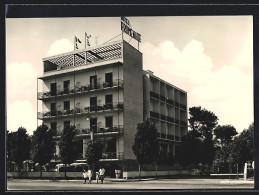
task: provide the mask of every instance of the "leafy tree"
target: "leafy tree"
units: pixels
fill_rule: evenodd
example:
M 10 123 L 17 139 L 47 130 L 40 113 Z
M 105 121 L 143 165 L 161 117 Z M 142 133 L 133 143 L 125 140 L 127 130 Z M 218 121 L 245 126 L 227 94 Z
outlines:
M 36 131 L 33 132 L 32 141 L 32 153 L 34 162 L 35 162 L 39 163 L 40 167 L 40 176 L 42 179 L 42 166 L 47 163 L 49 163 L 52 158 L 55 151 L 55 147 L 54 134 L 55 134 L 54 130 L 47 128 L 49 127 L 45 124 L 41 124 L 43 125 L 38 126 L 36 130 Z
M 13 161 L 17 163 L 18 167 L 19 174 L 20 176 L 21 167 L 23 163 L 23 161 L 29 159 L 30 155 L 30 149 L 31 141 L 26 129 L 22 127 L 19 127 L 17 131 L 13 133 L 10 140 L 14 141 L 14 143 L 12 143 L 13 147 L 11 157 L 13 160 Z M 11 146 L 11 143 L 10 144 Z
M 103 146 L 103 145 L 100 140 L 97 139 L 97 140 L 92 141 L 94 140 L 89 141 L 88 145 L 87 146 L 85 156 L 86 156 L 86 160 L 89 166 L 90 165 L 91 167 L 93 172 L 95 172 L 95 170 L 96 166 L 94 165 L 97 165 L 102 156 Z
M 229 125 L 224 125 L 222 126 L 218 125 L 214 130 L 215 140 L 220 140 L 221 146 L 228 145 L 229 145 L 231 140 L 232 140 L 234 136 L 238 134 L 236 130 L 233 126 Z
M 141 170 L 141 166 L 144 165 L 149 165 L 156 162 L 158 155 L 158 149 L 157 130 L 154 124 L 149 120 L 151 119 L 146 119 L 143 123 L 139 123 L 137 127 L 137 131 L 135 135 L 134 143 L 132 146 L 133 151 L 136 157 L 139 164 L 139 180 L 140 178 Z
M 239 136 L 235 137 L 233 142 L 231 145 L 231 152 L 234 162 L 242 165 L 248 160 L 252 160 L 254 159 L 253 152 L 254 152 L 253 148 L 254 127 L 254 123 L 252 123 L 249 127 L 249 128 L 242 131 Z
M 12 170 L 16 171 L 15 170 L 12 163 L 14 160 L 14 154 L 15 142 L 15 138 L 16 132 L 11 132 L 7 131 L 7 158 L 8 166 L 8 170 Z
M 179 159 L 182 165 L 183 164 L 184 166 L 193 165 L 198 165 L 201 161 L 202 142 L 200 135 L 197 131 L 191 130 L 186 135 L 182 137 L 182 142 L 180 148 Z
M 203 110 L 200 106 L 198 107 L 193 107 L 189 108 L 189 112 L 190 116 L 189 120 L 190 126 L 193 131 L 197 131 L 197 133 L 201 133 L 200 134 L 203 139 L 212 139 L 212 130 L 216 127 L 218 119 L 218 118 L 214 113 L 203 108 Z
M 66 166 L 67 164 L 71 164 L 77 157 L 76 148 L 77 146 L 75 137 L 76 133 L 75 126 L 66 125 L 64 128 L 63 132 L 62 132 L 60 140 L 59 145 L 61 160 L 62 163 L 65 164 L 65 178 L 66 176 Z

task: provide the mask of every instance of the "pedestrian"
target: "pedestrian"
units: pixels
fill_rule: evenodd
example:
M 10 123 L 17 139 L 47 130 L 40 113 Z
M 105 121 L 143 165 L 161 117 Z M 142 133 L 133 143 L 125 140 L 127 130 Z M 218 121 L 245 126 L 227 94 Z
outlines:
M 92 171 L 89 166 L 88 172 L 87 170 L 89 180 L 89 184 L 91 184 L 92 175 Z
M 105 178 L 105 169 L 104 168 L 100 166 L 99 172 L 99 176 L 101 181 L 101 184 L 103 184 L 104 176 Z
M 96 179 L 98 185 L 99 177 L 99 172 L 96 172 Z
M 88 175 L 86 171 L 84 170 L 83 172 L 84 184 L 86 184 L 87 177 Z

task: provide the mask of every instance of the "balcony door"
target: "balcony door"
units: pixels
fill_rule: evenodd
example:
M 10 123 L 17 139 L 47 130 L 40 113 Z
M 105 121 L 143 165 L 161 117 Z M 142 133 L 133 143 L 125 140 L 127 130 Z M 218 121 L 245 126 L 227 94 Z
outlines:
M 90 97 L 90 111 L 96 111 L 97 109 L 97 97 L 96 96 L 94 97 Z
M 96 89 L 97 87 L 97 75 L 93 75 L 95 76 L 90 76 L 90 85 L 91 89 Z
M 93 130 L 94 133 L 98 132 L 97 131 L 97 118 L 91 118 L 90 121 L 90 129 Z
M 55 116 L 56 112 L 56 103 L 51 103 L 50 107 L 51 105 L 51 110 L 50 108 L 51 112 L 51 116 Z
M 52 83 L 50 84 L 51 92 L 51 96 L 55 96 L 56 95 L 57 85 L 56 83 Z
M 111 130 L 113 126 L 113 117 L 111 116 L 107 117 L 105 117 L 105 127 L 109 129 L 107 130 Z
M 108 87 L 112 87 L 113 83 L 113 75 L 111 71 L 110 73 L 106 73 L 105 76 L 105 83 L 107 83 Z
M 70 84 L 70 80 L 66 80 L 68 81 L 63 81 L 64 90 L 64 94 L 68 94 L 69 92 Z

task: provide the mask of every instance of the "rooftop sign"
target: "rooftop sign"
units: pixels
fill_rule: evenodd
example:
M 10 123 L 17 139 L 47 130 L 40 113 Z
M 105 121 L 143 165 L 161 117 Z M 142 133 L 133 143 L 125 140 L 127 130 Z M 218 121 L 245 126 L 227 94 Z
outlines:
M 125 17 L 121 17 L 121 30 L 130 36 L 135 39 L 139 42 L 141 42 L 141 35 L 133 30 L 131 26 L 130 21 Z

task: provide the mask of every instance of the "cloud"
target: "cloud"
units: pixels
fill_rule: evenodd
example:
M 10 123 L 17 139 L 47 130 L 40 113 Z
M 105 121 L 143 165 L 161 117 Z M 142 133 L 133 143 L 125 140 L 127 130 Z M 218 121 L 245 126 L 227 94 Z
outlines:
M 177 49 L 172 41 L 166 41 L 157 46 L 157 47 L 149 43 L 143 44 L 142 48 L 144 59 L 144 69 L 149 69 L 155 72 L 153 73 L 176 86 L 188 92 L 188 107 L 201 106 L 214 112 L 219 118 L 219 124 L 231 124 L 235 126 L 239 132 L 248 127 L 253 120 L 253 97 L 252 62 L 252 56 L 250 52 L 252 49 L 251 37 L 248 36 L 244 43 L 241 46 L 236 56 L 232 59 L 232 63 L 220 67 L 216 69 L 210 57 L 204 53 L 204 45 L 199 41 L 193 40 L 186 44 L 182 50 Z M 244 71 L 244 67 L 249 70 L 250 71 Z
M 7 73 L 6 77 L 7 87 L 6 92 L 7 90 L 7 97 L 8 103 L 18 99 L 21 100 L 36 100 L 36 95 L 37 81 L 36 79 L 38 74 L 37 69 L 36 69 L 30 64 L 26 62 L 20 62 L 22 63 L 17 62 L 13 62 L 13 63 L 7 65 Z
M 50 47 L 48 51 L 47 56 L 51 56 L 59 54 L 73 51 L 73 47 L 74 47 L 73 43 L 67 39 L 60 39 L 62 40 L 58 40 L 53 43 Z
M 31 102 L 27 100 L 21 101 L 22 100 L 17 100 L 8 105 L 7 110 L 7 130 L 12 131 L 17 131 L 19 127 L 23 127 L 26 128 L 28 133 L 31 134 L 33 133 L 37 126 L 36 115 L 36 111 L 35 111 Z

